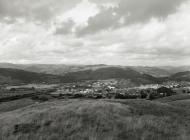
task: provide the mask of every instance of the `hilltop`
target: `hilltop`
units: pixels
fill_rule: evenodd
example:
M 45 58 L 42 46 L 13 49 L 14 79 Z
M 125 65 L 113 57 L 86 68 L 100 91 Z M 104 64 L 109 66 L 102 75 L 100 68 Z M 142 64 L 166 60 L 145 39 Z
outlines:
M 129 68 L 122 68 L 112 67 L 108 67 L 106 68 L 101 68 L 96 70 L 92 70 L 82 71 L 70 73 L 65 74 L 63 78 L 67 81 L 73 81 L 90 80 L 97 80 L 114 79 L 127 79 L 134 83 L 138 85 L 141 84 L 145 84 L 156 83 L 158 82 L 157 78 L 153 77 L 149 75 L 142 74 Z
M 89 70 L 85 70 L 74 72 L 70 72 L 66 73 L 63 75 L 57 75 L 41 73 L 32 72 L 18 69 L 6 68 L 0 68 L 0 84 L 10 84 L 31 83 L 61 83 L 78 82 L 88 80 L 98 80 L 117 79 L 123 79 L 128 80 L 133 84 L 139 86 L 137 85 L 148 84 L 156 84 L 161 83 L 165 81 L 190 81 L 190 72 L 183 72 L 177 73 L 168 77 L 156 77 L 147 74 L 141 73 L 130 68 L 114 67 L 110 67 L 106 66 L 105 68 L 102 64 L 102 68 L 96 68 Z
M 30 72 L 22 70 L 6 68 L 0 68 L 0 77 L 2 85 L 4 83 L 10 84 L 13 83 L 43 83 L 41 82 L 50 83 L 59 83 L 63 82 L 64 83 L 71 82 L 75 82 L 87 80 L 95 80 L 114 79 L 127 79 L 136 84 L 143 84 L 156 83 L 157 81 L 157 79 L 151 76 L 147 75 L 141 74 L 131 69 L 127 69 L 112 67 L 108 67 L 106 68 L 102 68 L 94 70 L 88 70 L 84 71 L 72 72 L 68 73 L 63 76 L 47 74 L 42 73 L 38 73 Z
M 67 73 L 74 72 L 91 70 L 95 70 L 103 68 L 111 67 L 122 68 L 129 68 L 138 72 L 142 74 L 146 74 L 150 75 L 154 77 L 167 77 L 179 72 L 188 71 L 190 71 L 190 66 L 172 67 L 163 67 L 137 66 L 126 66 L 106 65 L 102 64 L 96 65 L 74 65 L 56 64 L 20 64 L 4 63 L 0 63 L 0 68 L 7 68 L 18 69 L 27 71 L 32 72 L 49 74 L 58 75 L 63 75 Z

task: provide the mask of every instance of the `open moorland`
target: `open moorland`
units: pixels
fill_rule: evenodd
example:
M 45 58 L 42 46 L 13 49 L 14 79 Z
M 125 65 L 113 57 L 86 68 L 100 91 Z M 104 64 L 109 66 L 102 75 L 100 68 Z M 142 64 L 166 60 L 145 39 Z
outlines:
M 190 118 L 189 120 L 190 111 L 180 106 L 151 101 L 141 100 L 81 100 L 77 99 L 75 100 L 68 100 L 50 101 L 42 103 L 33 103 L 29 101 L 21 106 L 19 104 L 19 100 L 16 108 L 15 101 L 12 107 L 7 104 L 2 104 L 7 109 L 1 110 L 0 117 L 0 138 L 4 140 L 43 140 L 64 140 L 62 139 L 71 140 L 127 140 L 186 140 L 190 139 Z

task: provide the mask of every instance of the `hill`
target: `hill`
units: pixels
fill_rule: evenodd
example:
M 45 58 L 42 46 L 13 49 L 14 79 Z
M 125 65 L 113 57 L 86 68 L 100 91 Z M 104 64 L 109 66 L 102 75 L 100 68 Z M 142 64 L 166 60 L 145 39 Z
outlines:
M 30 72 L 21 70 L 13 69 L 4 68 L 0 68 L 0 84 L 10 84 L 27 83 L 40 83 L 44 82 L 49 83 L 55 83 L 60 81 L 58 77 L 53 75 L 43 74 Z
M 27 71 L 31 72 L 40 73 L 50 74 L 57 75 L 64 75 L 66 73 L 70 72 L 74 72 L 88 70 L 93 70 L 101 68 L 107 67 L 109 66 L 101 64 L 99 65 L 72 65 L 56 64 L 18 64 L 4 63 L 0 63 L 0 68 L 7 68 L 18 69 Z
M 144 66 L 146 67 L 140 66 L 132 66 L 134 67 L 129 67 L 132 69 L 142 74 L 146 74 L 156 77 L 167 77 L 171 75 L 172 74 L 174 73 L 172 73 L 168 70 L 163 69 L 158 67 L 148 67 Z
M 70 100 L 66 101 L 55 101 L 30 105 L 22 108 L 7 112 L 0 113 L 0 137 L 4 140 L 38 140 L 42 139 L 49 140 L 62 140 L 63 138 L 66 140 L 133 140 L 182 140 L 188 140 L 190 137 L 190 126 L 189 113 L 185 110 L 176 108 L 170 105 L 142 100 Z
M 158 81 L 158 79 L 153 77 L 149 75 L 141 74 L 140 73 L 133 70 L 129 68 L 122 68 L 112 67 L 108 67 L 106 68 L 102 68 L 94 70 L 89 70 L 76 72 L 68 73 L 63 76 L 63 81 L 68 81 L 72 82 L 76 81 L 91 80 L 97 80 L 114 79 L 126 79 L 131 80 L 131 82 L 138 84 L 148 84 L 157 83 Z
M 183 109 L 190 110 L 190 94 L 179 94 L 181 95 L 176 95 L 168 97 L 157 99 L 156 101 L 163 103 L 166 103 L 175 107 L 181 108 Z
M 169 72 L 172 74 L 173 74 L 186 71 L 190 71 L 190 66 L 161 66 L 163 67 L 158 67 Z
M 169 78 L 170 80 L 181 81 L 190 81 L 190 71 L 187 71 L 183 72 L 177 73 L 173 75 Z
M 101 64 L 97 65 L 73 65 L 55 64 L 18 64 L 4 63 L 0 63 L 0 68 L 6 68 L 19 69 L 27 71 L 39 73 L 43 73 L 57 75 L 63 75 L 66 73 L 70 72 L 74 72 L 90 70 L 96 70 L 102 68 L 112 67 L 121 68 L 129 68 L 134 70 L 142 74 L 147 74 L 156 77 L 167 77 L 175 73 L 185 71 L 190 70 L 190 67 L 186 66 L 187 67 L 156 67 L 138 66 L 114 66 Z
M 98 67 L 100 66 L 94 67 L 93 65 L 92 69 L 88 70 L 84 70 L 75 72 L 70 72 L 66 73 L 63 75 L 54 75 L 50 74 L 40 73 L 31 72 L 23 70 L 8 68 L 0 68 L 0 84 L 7 84 L 28 83 L 58 83 L 62 82 L 64 83 L 73 82 L 77 82 L 87 80 L 97 80 L 118 79 L 124 79 L 128 80 L 133 84 L 137 86 L 143 84 L 153 84 L 162 83 L 162 82 L 167 80 L 178 81 L 190 81 L 190 72 L 182 72 L 175 74 L 170 77 L 162 78 L 164 77 L 157 78 L 150 75 L 141 73 L 134 70 L 130 68 L 120 67 L 110 67 L 102 65 L 102 68 Z
M 63 76 L 55 75 L 40 73 L 29 72 L 27 71 L 15 69 L 5 68 L 0 68 L 0 76 L 1 84 L 5 84 L 20 83 L 43 83 L 41 82 L 49 83 L 66 82 L 64 83 L 71 82 L 75 82 L 87 80 L 95 80 L 116 79 L 127 79 L 137 84 L 141 84 L 156 83 L 157 81 L 157 79 L 151 76 L 143 74 L 141 74 L 131 69 L 127 68 L 128 69 L 112 67 L 108 67 L 106 68 L 101 68 L 92 70 L 80 71 L 76 72 L 72 72 L 68 73 Z
M 75 72 L 66 73 L 66 74 L 62 76 L 58 75 L 54 75 L 41 73 L 36 73 L 22 70 L 6 68 L 0 68 L 0 84 L 10 84 L 29 83 L 58 83 L 62 82 L 64 83 L 73 82 L 77 82 L 87 80 L 97 80 L 116 79 L 125 79 L 130 80 L 133 84 L 137 85 L 146 84 L 151 84 L 159 82 L 159 79 L 156 78 L 149 75 L 142 74 L 131 69 L 127 68 L 107 67 L 106 68 L 102 68 L 91 70 L 87 70 Z

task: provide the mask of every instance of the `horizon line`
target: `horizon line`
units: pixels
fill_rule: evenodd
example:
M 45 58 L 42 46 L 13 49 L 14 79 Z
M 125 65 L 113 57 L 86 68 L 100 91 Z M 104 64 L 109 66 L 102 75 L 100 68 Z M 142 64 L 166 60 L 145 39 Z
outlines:
M 175 66 L 177 65 L 173 66 L 175 65 L 153 65 L 155 66 L 151 65 L 121 65 L 117 64 L 119 65 L 113 64 L 103 64 L 99 63 L 95 64 L 80 64 L 72 63 L 68 64 L 64 63 L 20 63 L 4 62 L 0 62 L 0 64 L 5 64 L 20 65 L 59 65 L 74 66 L 78 66 L 76 65 L 81 66 L 94 66 L 98 65 L 101 66 L 99 65 L 111 66 L 115 66 L 130 67 L 185 67 L 190 66 L 190 64 L 188 65 L 181 65 Z

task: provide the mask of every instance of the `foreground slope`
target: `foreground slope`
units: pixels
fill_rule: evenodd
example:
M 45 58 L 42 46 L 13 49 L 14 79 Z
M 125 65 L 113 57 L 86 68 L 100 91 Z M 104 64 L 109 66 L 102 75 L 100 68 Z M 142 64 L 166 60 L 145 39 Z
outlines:
M 0 113 L 0 138 L 4 140 L 68 140 L 190 140 L 190 127 L 189 112 L 185 110 L 176 108 L 170 105 L 161 103 L 142 100 L 70 100 L 64 101 L 55 101 L 39 104 L 35 104 L 19 109 L 13 111 Z
M 180 108 L 188 110 L 190 110 L 190 94 L 178 94 L 180 95 L 176 95 L 163 98 L 157 99 L 156 101 L 169 104 L 170 105 Z
M 155 100 L 162 103 L 167 103 L 176 101 L 189 100 L 190 100 L 190 94 L 177 94 L 179 95 L 175 95 L 162 98 Z

